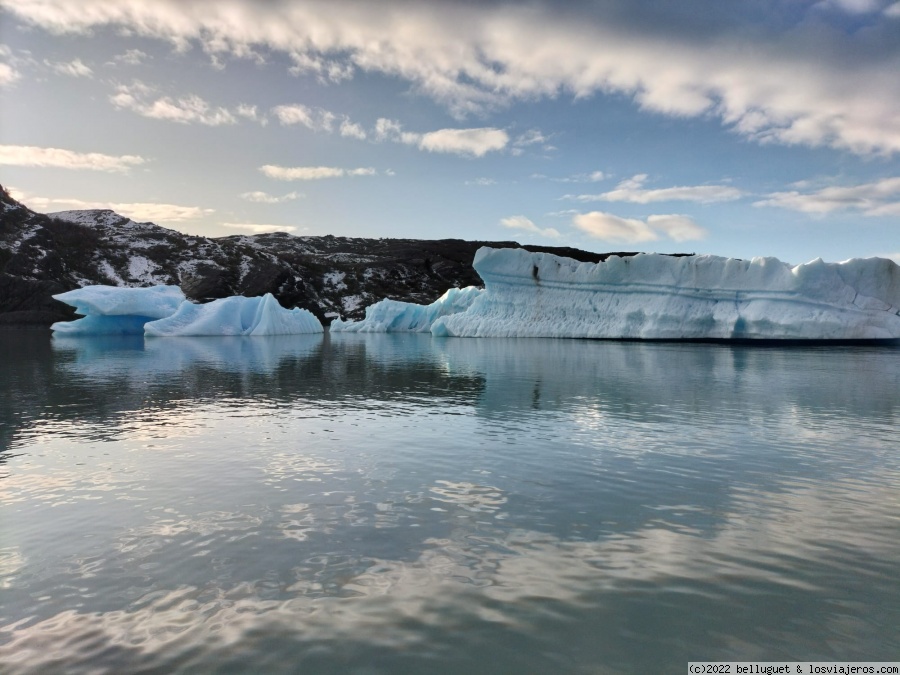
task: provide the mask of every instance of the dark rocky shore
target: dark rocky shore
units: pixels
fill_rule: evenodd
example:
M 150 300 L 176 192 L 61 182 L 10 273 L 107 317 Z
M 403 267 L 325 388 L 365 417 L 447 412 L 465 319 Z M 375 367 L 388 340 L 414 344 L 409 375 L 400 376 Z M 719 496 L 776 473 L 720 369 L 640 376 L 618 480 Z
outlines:
M 283 306 L 307 308 L 326 324 L 338 316 L 347 319 L 361 319 L 366 306 L 384 298 L 427 304 L 435 300 L 449 288 L 482 284 L 471 264 L 476 250 L 482 246 L 504 248 L 521 246 L 514 241 L 487 241 L 347 238 L 328 235 L 300 237 L 280 233 L 212 238 L 188 235 L 150 223 L 138 223 L 108 210 L 70 211 L 47 215 L 36 213 L 10 197 L 0 185 L 0 325 L 44 325 L 73 318 L 72 308 L 52 299 L 52 295 L 88 285 L 148 286 L 159 284 L 178 284 L 190 299 L 202 302 L 233 295 L 256 296 L 271 292 Z M 594 253 L 572 248 L 524 246 L 527 250 L 548 252 L 587 262 L 599 262 L 614 253 Z

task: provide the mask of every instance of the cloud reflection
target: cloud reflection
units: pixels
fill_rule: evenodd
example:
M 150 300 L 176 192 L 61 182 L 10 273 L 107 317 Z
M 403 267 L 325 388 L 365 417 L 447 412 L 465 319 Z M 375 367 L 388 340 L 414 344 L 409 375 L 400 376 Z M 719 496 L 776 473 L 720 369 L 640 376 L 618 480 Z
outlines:
M 783 595 L 814 614 L 820 635 L 851 633 L 870 646 L 874 636 L 896 646 L 896 637 L 887 637 L 877 615 L 857 614 L 856 625 L 842 618 L 847 610 L 830 607 L 830 598 L 850 600 L 868 586 L 872 599 L 892 588 L 893 573 L 888 562 L 899 554 L 897 527 L 886 512 L 872 512 L 870 500 L 891 501 L 887 491 L 872 491 L 864 501 L 852 497 L 858 486 L 837 486 L 828 490 L 798 489 L 789 493 L 739 498 L 722 526 L 710 531 L 695 526 L 675 529 L 661 517 L 632 531 L 598 541 L 572 541 L 522 528 L 483 530 L 466 521 L 447 538 L 425 537 L 421 554 L 416 559 L 354 558 L 353 550 L 306 559 L 293 569 L 293 583 L 281 576 L 279 595 L 265 596 L 266 579 L 211 579 L 208 585 L 161 586 L 125 608 L 102 612 L 64 611 L 44 619 L 4 626 L 0 657 L 12 672 L 52 672 L 64 660 L 69 673 L 101 668 L 187 670 L 196 657 L 206 663 L 235 664 L 239 653 L 265 662 L 266 651 L 274 648 L 283 660 L 316 649 L 360 663 L 373 648 L 399 664 L 406 649 L 424 649 L 425 643 L 449 644 L 455 631 L 467 635 L 486 630 L 495 636 L 523 635 L 539 641 L 565 633 L 570 622 L 598 615 L 612 627 L 622 622 L 614 611 L 629 611 L 644 596 L 658 604 L 672 592 L 681 596 L 681 606 L 712 614 L 723 601 L 731 602 L 735 621 L 710 637 L 709 651 L 723 655 L 737 636 L 744 640 L 743 654 L 765 644 L 763 607 L 753 599 L 761 595 L 776 604 Z M 821 579 L 851 564 L 860 566 L 859 587 L 825 588 L 808 577 L 809 567 L 819 568 Z M 306 504 L 284 506 L 284 527 L 317 527 Z M 612 657 L 627 657 L 627 648 L 607 637 L 595 635 Z M 174 525 L 212 533 L 222 525 L 217 518 L 210 531 L 201 518 Z M 258 527 L 239 514 L 220 514 L 244 529 Z M 168 539 L 173 531 L 158 529 L 134 535 Z M 703 623 L 711 617 L 680 614 L 682 622 Z

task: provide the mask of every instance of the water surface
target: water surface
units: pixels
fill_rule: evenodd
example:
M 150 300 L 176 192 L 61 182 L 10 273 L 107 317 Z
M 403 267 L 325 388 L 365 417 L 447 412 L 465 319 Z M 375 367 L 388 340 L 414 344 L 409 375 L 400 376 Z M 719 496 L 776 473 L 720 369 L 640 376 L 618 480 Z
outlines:
M 42 331 L 9 330 L 1 333 L 0 475 L 0 672 L 614 673 L 683 671 L 690 660 L 894 661 L 900 653 L 900 442 L 900 349 L 893 347 L 769 347 L 564 340 L 440 339 L 416 335 L 323 335 L 267 338 L 51 339 Z

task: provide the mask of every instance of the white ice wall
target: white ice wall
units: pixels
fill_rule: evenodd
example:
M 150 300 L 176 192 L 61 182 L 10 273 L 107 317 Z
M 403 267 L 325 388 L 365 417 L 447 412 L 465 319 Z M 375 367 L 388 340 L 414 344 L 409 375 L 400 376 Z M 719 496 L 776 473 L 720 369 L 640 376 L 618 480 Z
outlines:
M 520 249 L 494 249 L 483 247 L 476 253 L 474 267 L 485 282 L 485 292 L 464 312 L 438 318 L 431 327 L 433 335 L 475 337 L 545 337 L 671 339 L 900 339 L 900 266 L 887 259 L 856 259 L 841 263 L 826 263 L 820 260 L 792 267 L 773 258 L 755 258 L 749 261 L 703 255 L 679 257 L 651 254 L 610 258 L 598 264 L 583 263 L 545 253 L 533 253 Z

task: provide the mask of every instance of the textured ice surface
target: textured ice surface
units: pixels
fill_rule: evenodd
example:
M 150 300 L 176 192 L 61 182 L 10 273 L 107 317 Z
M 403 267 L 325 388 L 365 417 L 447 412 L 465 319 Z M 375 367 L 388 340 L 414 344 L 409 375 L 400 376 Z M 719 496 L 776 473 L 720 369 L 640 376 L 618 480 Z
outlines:
M 840 263 L 825 263 L 820 259 L 793 267 L 774 258 L 755 258 L 750 261 L 704 255 L 681 257 L 647 254 L 624 257 L 613 256 L 598 264 L 583 263 L 545 253 L 533 253 L 520 249 L 494 249 L 483 247 L 476 253 L 474 267 L 485 283 L 485 290 L 466 311 L 438 318 L 431 327 L 436 336 L 680 339 L 790 339 L 843 340 L 900 339 L 900 266 L 884 258 L 855 259 Z
M 50 328 L 59 334 L 80 335 L 141 335 L 146 322 L 172 315 L 186 298 L 178 286 L 157 286 L 145 288 L 130 288 L 98 285 L 85 287 L 52 296 L 57 300 L 73 306 L 76 312 L 85 317 L 74 321 L 54 323 Z
M 174 314 L 168 317 L 147 323 L 144 328 L 145 335 L 158 337 L 173 336 L 281 335 L 323 332 L 322 325 L 311 312 L 301 309 L 284 309 L 270 293 L 260 297 L 249 298 L 240 296 L 229 297 L 198 305 L 187 302 L 182 303 Z
M 483 291 L 479 288 L 473 286 L 460 289 L 456 288 L 450 289 L 436 301 L 428 305 L 421 305 L 387 299 L 378 302 L 366 308 L 364 320 L 359 321 L 343 321 L 337 318 L 330 326 L 330 332 L 429 332 L 435 320 L 440 317 L 465 311 Z
M 171 315 L 186 298 L 178 286 L 157 286 L 145 288 L 128 288 L 98 285 L 85 287 L 52 296 L 57 300 L 73 306 L 77 314 L 110 316 L 137 315 L 161 318 Z

